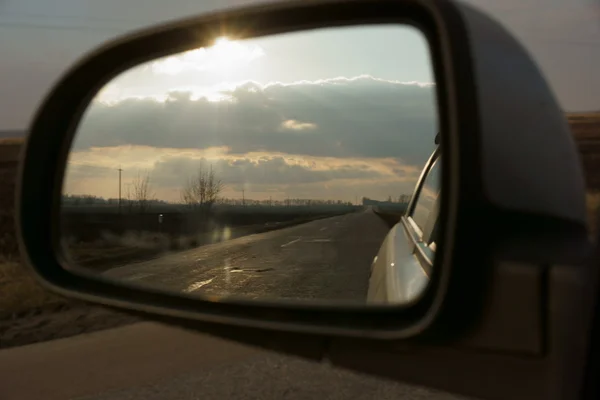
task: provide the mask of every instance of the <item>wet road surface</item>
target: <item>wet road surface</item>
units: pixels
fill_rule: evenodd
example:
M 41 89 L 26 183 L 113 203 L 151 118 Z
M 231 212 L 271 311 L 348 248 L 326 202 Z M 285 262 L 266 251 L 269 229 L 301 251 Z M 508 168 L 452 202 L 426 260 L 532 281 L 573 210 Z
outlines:
M 247 236 L 168 255 L 162 257 L 109 270 L 103 274 L 112 278 L 184 293 L 217 296 L 240 296 L 257 299 L 274 298 L 331 300 L 364 302 L 367 293 L 370 265 L 390 228 L 371 210 L 313 221 L 305 224 L 274 231 Z

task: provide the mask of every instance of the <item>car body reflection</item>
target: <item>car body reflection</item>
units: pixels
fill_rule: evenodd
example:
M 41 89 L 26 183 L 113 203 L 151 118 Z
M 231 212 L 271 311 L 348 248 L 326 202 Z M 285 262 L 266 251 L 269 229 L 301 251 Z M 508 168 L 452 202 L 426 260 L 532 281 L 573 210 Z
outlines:
M 407 212 L 398 223 L 394 225 L 388 234 L 372 264 L 367 297 L 367 303 L 407 303 L 413 301 L 422 294 L 428 282 L 435 257 L 439 218 L 439 209 L 441 186 L 441 159 L 439 146 L 425 165 L 422 176 L 409 205 Z

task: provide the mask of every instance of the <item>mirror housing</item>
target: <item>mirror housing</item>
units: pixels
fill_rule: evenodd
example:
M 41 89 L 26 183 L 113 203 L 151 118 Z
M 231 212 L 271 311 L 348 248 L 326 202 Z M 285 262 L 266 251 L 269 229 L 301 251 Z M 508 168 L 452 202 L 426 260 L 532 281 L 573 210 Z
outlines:
M 222 327 L 234 326 L 259 332 L 258 342 L 284 331 L 290 335 L 309 334 L 319 337 L 346 337 L 380 339 L 416 338 L 433 343 L 453 343 L 469 332 L 477 346 L 517 347 L 522 351 L 538 355 L 542 349 L 540 304 L 536 303 L 519 311 L 517 332 L 533 332 L 524 344 L 511 343 L 483 328 L 488 309 L 495 305 L 493 286 L 501 279 L 518 279 L 524 292 L 542 302 L 546 295 L 540 284 L 546 264 L 580 265 L 589 255 L 583 177 L 576 149 L 561 111 L 549 87 L 525 50 L 502 26 L 467 5 L 447 1 L 427 0 L 348 0 L 292 2 L 220 12 L 158 26 L 117 39 L 88 54 L 56 84 L 36 114 L 25 145 L 19 179 L 17 221 L 21 248 L 29 267 L 47 288 L 63 295 L 137 312 L 147 317 L 182 324 L 189 324 L 224 335 Z M 314 306 L 240 302 L 224 303 L 205 301 L 152 290 L 141 290 L 71 271 L 59 244 L 57 207 L 67 155 L 79 120 L 96 92 L 120 72 L 152 59 L 202 46 L 217 34 L 239 39 L 322 27 L 396 22 L 413 24 L 424 32 L 430 45 L 438 89 L 438 105 L 444 154 L 442 168 L 441 238 L 430 285 L 418 300 L 405 306 L 369 308 Z M 553 170 L 557 159 L 564 163 L 559 172 Z M 510 61 L 510 74 L 498 66 Z M 519 263 L 527 264 L 526 273 L 515 266 Z

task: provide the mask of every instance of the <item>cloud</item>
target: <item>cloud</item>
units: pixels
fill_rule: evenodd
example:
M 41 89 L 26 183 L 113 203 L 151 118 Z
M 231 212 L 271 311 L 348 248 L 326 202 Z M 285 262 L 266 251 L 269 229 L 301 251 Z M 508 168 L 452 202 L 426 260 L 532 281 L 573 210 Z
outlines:
M 313 130 L 316 128 L 316 124 L 307 122 L 301 122 L 291 119 L 283 122 L 281 125 L 284 130 L 292 130 L 296 131 Z
M 165 186 L 173 182 L 176 186 L 180 186 L 181 178 L 193 173 L 200 167 L 208 168 L 210 164 L 219 177 L 230 185 L 281 185 L 314 183 L 345 179 L 377 179 L 385 176 L 382 172 L 372 168 L 365 168 L 366 164 L 349 163 L 342 165 L 310 165 L 290 162 L 287 158 L 281 155 L 265 156 L 253 159 L 249 157 L 233 159 L 221 159 L 211 162 L 207 159 L 193 160 L 186 158 L 173 158 L 156 163 L 153 170 L 154 179 Z
M 386 159 L 336 158 L 297 156 L 279 153 L 249 153 L 243 156 L 227 154 L 226 149 L 220 148 L 197 150 L 162 149 L 146 147 L 126 146 L 100 149 L 96 148 L 70 155 L 65 192 L 94 194 L 106 197 L 117 197 L 115 182 L 118 167 L 122 169 L 123 182 L 125 186 L 141 171 L 150 171 L 152 183 L 160 199 L 175 201 L 179 199 L 179 190 L 186 179 L 200 168 L 212 168 L 226 186 L 224 196 L 235 197 L 243 188 L 249 194 L 266 193 L 274 198 L 284 198 L 290 195 L 296 196 L 303 194 L 311 198 L 351 199 L 357 194 L 374 197 L 373 189 L 386 194 L 410 193 L 420 171 L 420 167 L 402 164 L 399 160 L 390 158 Z
M 312 156 L 353 157 L 399 157 L 411 162 L 424 162 L 432 149 L 434 136 L 438 128 L 434 85 L 394 82 L 362 76 L 355 78 L 337 78 L 315 82 L 298 82 L 291 84 L 272 83 L 264 85 L 254 82 L 247 82 L 233 89 L 220 92 L 228 100 L 212 101 L 202 98 L 195 100 L 187 93 L 171 93 L 166 101 L 149 98 L 142 99 L 130 98 L 111 105 L 95 102 L 82 119 L 74 145 L 77 150 L 93 147 L 128 145 L 141 145 L 165 148 L 194 148 L 227 147 L 230 153 L 243 154 L 254 151 L 276 152 Z
M 243 188 L 248 196 L 283 198 L 287 196 L 354 200 L 356 196 L 378 197 L 411 193 L 422 167 L 434 148 L 434 137 L 438 129 L 434 85 L 430 84 L 388 81 L 367 76 L 349 78 L 339 77 L 317 81 L 284 83 L 274 82 L 264 85 L 249 81 L 221 92 L 222 101 L 210 101 L 205 98 L 195 99 L 187 92 L 176 91 L 168 93 L 162 101 L 152 98 L 128 98 L 113 104 L 94 102 L 81 123 L 70 158 L 65 191 L 116 197 L 115 175 L 118 168 L 123 168 L 123 182 L 127 182 L 141 170 L 151 171 L 153 184 L 159 197 L 166 200 L 177 200 L 182 182 L 201 166 L 212 166 L 226 186 L 225 196 L 236 196 Z

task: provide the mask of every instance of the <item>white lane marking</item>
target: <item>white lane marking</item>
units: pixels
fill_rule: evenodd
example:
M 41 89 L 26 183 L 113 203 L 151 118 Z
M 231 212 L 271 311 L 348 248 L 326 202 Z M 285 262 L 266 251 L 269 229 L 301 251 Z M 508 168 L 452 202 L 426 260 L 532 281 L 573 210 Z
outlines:
M 130 280 L 134 280 L 141 279 L 155 275 L 154 273 L 143 273 L 135 275 L 134 275 L 128 278 Z
M 300 241 L 301 239 L 302 238 L 297 238 L 299 239 L 296 239 L 282 245 L 280 246 L 282 247 L 286 247 L 291 245 L 295 243 Z
M 230 263 L 230 258 L 226 258 L 225 260 L 225 264 L 223 267 L 225 271 L 226 284 L 229 285 L 230 285 L 231 281 L 230 268 L 231 270 Z
M 310 243 L 321 243 L 330 242 L 333 240 L 329 239 L 315 239 L 307 242 Z
M 324 227 L 319 230 L 322 231 L 323 231 L 327 229 L 327 227 Z
M 191 285 L 187 288 L 184 291 L 188 293 L 196 290 L 210 283 L 214 280 L 214 276 L 213 278 L 203 281 L 197 282 Z

